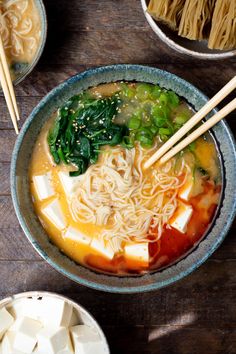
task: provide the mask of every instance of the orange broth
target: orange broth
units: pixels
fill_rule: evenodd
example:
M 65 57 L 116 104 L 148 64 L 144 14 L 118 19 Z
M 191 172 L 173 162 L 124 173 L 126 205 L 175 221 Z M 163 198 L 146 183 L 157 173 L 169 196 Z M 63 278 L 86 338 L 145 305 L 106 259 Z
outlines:
M 100 230 L 104 227 L 91 224 L 84 224 L 73 219 L 68 206 L 66 195 L 60 183 L 58 176 L 58 171 L 69 171 L 74 170 L 73 166 L 60 164 L 55 166 L 50 155 L 46 139 L 50 127 L 55 118 L 54 114 L 51 119 L 45 124 L 40 133 L 35 145 L 33 152 L 29 171 L 30 187 L 35 211 L 48 235 L 55 245 L 70 258 L 79 263 L 99 271 L 122 275 L 133 274 L 140 274 L 167 266 L 182 257 L 194 247 L 204 235 L 210 224 L 214 216 L 220 196 L 221 186 L 219 163 L 216 149 L 213 141 L 209 134 L 204 138 L 200 138 L 197 140 L 193 159 L 202 160 L 206 169 L 209 167 L 208 176 L 195 177 L 201 180 L 201 191 L 195 196 L 191 197 L 188 203 L 193 207 L 193 213 L 187 227 L 186 233 L 182 233 L 171 227 L 166 225 L 159 240 L 154 242 L 149 242 L 149 251 L 150 261 L 148 266 L 144 266 L 141 262 L 125 258 L 124 254 L 120 253 L 115 255 L 113 259 L 109 260 L 102 256 L 88 245 L 82 245 L 70 240 L 64 238 L 63 233 L 59 230 L 43 215 L 42 210 L 53 198 L 41 201 L 38 197 L 33 181 L 33 177 L 50 171 L 52 175 L 52 182 L 68 225 L 72 225 L 87 235 L 98 237 Z M 114 84 L 102 85 L 92 89 L 92 94 L 105 96 L 115 92 L 121 87 L 116 83 Z M 192 154 L 187 151 L 185 155 L 191 166 L 193 158 Z M 147 239 L 152 240 L 156 232 L 155 229 L 150 228 L 151 235 L 147 234 Z M 207 153 L 208 165 L 202 156 Z M 181 103 L 185 110 L 188 109 L 187 104 Z

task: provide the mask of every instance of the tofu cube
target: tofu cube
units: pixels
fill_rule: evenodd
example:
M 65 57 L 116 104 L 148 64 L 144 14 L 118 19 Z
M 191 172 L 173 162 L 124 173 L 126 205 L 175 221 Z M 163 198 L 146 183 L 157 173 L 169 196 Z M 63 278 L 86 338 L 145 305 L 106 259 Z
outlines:
M 107 259 L 112 260 L 114 256 L 114 251 L 107 245 L 102 241 L 98 240 L 97 238 L 93 238 L 91 244 L 90 243 L 91 248 L 97 252 L 100 255 Z
M 42 209 L 42 213 L 46 216 L 48 220 L 52 223 L 60 230 L 64 229 L 66 226 L 65 218 L 64 217 L 59 201 L 56 199 L 54 200 L 44 208 Z
M 34 349 L 37 343 L 37 334 L 40 330 L 42 326 L 43 325 L 39 322 L 27 317 L 23 317 L 16 320 L 14 329 L 16 330 L 13 345 L 13 349 L 20 351 L 24 353 L 31 353 Z
M 4 306 L 1 310 L 0 308 L 0 341 L 5 333 L 14 322 L 14 319 L 11 314 L 7 311 L 5 307 Z
M 43 200 L 52 196 L 56 193 L 55 192 L 52 185 L 52 179 L 51 172 L 49 172 L 44 175 L 40 175 L 36 176 L 33 177 L 33 181 L 36 191 L 37 195 L 40 200 Z
M 8 331 L 3 338 L 0 353 L 3 354 L 24 354 L 24 353 L 13 348 L 13 346 L 15 338 L 15 333 L 10 331 Z M 2 353 L 1 351 L 2 349 Z
M 21 317 L 28 317 L 35 320 L 40 320 L 41 314 L 41 300 L 40 300 L 36 298 L 27 298 L 25 299 L 18 299 L 14 301 L 8 309 L 9 313 L 16 319 L 20 318 Z M 14 330 L 14 323 L 13 325 L 10 329 L 10 330 Z
M 58 173 L 59 178 L 64 190 L 65 194 L 70 197 L 73 193 L 77 186 L 80 184 L 82 176 L 70 177 L 68 172 L 66 172 L 62 171 Z
M 72 343 L 69 335 L 69 340 L 67 344 L 63 349 L 58 352 L 58 354 L 74 354 L 74 350 L 72 346 Z
M 131 260 L 134 261 L 143 266 L 148 266 L 149 262 L 149 245 L 147 242 L 145 243 L 127 244 L 124 248 L 125 257 L 127 260 Z
M 76 229 L 71 226 L 69 226 L 66 231 L 64 235 L 65 238 L 82 244 L 89 245 L 91 241 L 91 237 L 83 233 L 77 229 Z
M 42 302 L 42 316 L 41 320 L 45 326 L 60 327 L 68 327 L 70 324 L 72 316 L 73 311 L 73 307 L 69 303 L 64 301 L 60 299 L 56 299 L 49 297 L 45 297 L 41 300 Z
M 41 329 L 37 336 L 38 342 L 38 351 L 47 354 L 57 354 L 62 350 L 67 347 L 69 347 L 70 340 L 69 331 L 64 327 L 43 327 L 45 328 Z
M 169 222 L 169 225 L 177 230 L 182 233 L 185 233 L 187 229 L 187 226 L 190 220 L 193 213 L 193 209 L 192 206 L 179 201 L 176 209 L 173 216 L 171 218 Z
M 69 327 L 75 326 L 80 324 L 84 322 L 83 321 L 81 317 L 81 316 L 77 310 L 73 308 L 72 312 L 72 316 L 68 326 Z
M 188 177 L 185 183 L 180 189 L 178 194 L 179 198 L 180 198 L 185 201 L 189 201 L 190 197 L 191 198 L 194 187 L 194 179 L 192 175 Z
M 75 354 L 104 354 L 105 352 L 104 348 L 103 343 L 100 336 L 97 331 L 93 328 L 85 325 L 79 325 L 70 328 L 70 331 L 74 348 L 75 352 Z

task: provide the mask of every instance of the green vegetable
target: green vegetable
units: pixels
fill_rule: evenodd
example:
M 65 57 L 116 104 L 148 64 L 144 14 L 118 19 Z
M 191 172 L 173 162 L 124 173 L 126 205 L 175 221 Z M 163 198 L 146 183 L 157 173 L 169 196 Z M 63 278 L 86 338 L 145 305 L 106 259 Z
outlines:
M 131 136 L 125 136 L 124 135 L 123 140 L 121 144 L 124 148 L 130 149 L 134 147 L 134 142 Z
M 134 130 L 139 128 L 141 125 L 141 119 L 137 117 L 135 115 L 131 117 L 128 123 L 128 125 L 129 129 L 130 129 Z
M 167 105 L 169 101 L 168 92 L 162 92 L 160 95 L 159 100 L 160 104 L 164 106 L 168 106 Z
M 167 136 L 171 135 L 172 132 L 171 131 L 169 128 L 160 128 L 159 130 L 159 134 L 162 135 L 167 135 Z
M 151 95 L 153 86 L 151 84 L 141 83 L 139 84 L 137 84 L 136 93 L 137 97 L 141 100 L 147 100 Z
M 186 122 L 189 118 L 188 114 L 187 114 L 183 112 L 181 113 L 179 113 L 175 118 L 175 123 L 181 126 L 182 125 L 186 123 Z
M 180 101 L 178 96 L 172 91 L 168 91 L 168 100 L 171 107 L 177 107 L 179 105 Z
M 151 125 L 150 130 L 154 136 L 156 136 L 159 130 L 158 127 L 154 126 L 156 125 Z
M 196 143 L 194 141 L 188 145 L 188 149 L 192 152 L 194 152 L 196 147 Z
M 158 105 L 154 105 L 151 111 L 152 120 L 154 124 L 158 127 L 163 127 L 166 123 L 168 119 L 169 113 L 169 111 L 167 107 L 160 106 Z
M 50 151 L 56 164 L 62 163 L 71 163 L 77 167 L 77 171 L 74 171 L 69 175 L 74 176 L 85 172 L 89 165 L 97 161 L 99 152 L 101 146 L 106 145 L 114 146 L 123 142 L 123 137 L 127 135 L 128 129 L 124 126 L 114 124 L 112 119 L 116 115 L 119 103 L 119 99 L 115 96 L 101 99 L 96 99 L 91 97 L 87 94 L 83 94 L 72 97 L 59 111 L 53 126 L 50 130 L 47 137 Z
M 136 91 L 134 90 L 136 89 L 130 86 L 125 83 L 123 83 L 122 82 L 121 87 L 122 85 L 121 96 L 127 97 L 125 98 L 132 99 L 135 95 Z
M 152 90 L 151 94 L 151 98 L 154 99 L 154 100 L 159 98 L 162 91 L 160 87 L 157 85 L 155 85 Z
M 146 147 L 151 147 L 153 144 L 153 135 L 150 129 L 146 128 L 142 128 L 138 130 L 135 136 L 135 139 L 140 142 L 141 146 Z

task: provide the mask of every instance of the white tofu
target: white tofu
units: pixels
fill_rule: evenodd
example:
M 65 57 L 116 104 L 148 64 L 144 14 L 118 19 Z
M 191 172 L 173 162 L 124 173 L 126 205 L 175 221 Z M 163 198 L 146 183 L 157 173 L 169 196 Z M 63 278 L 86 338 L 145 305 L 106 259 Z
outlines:
M 65 218 L 64 217 L 59 201 L 56 199 L 54 200 L 44 208 L 42 209 L 42 213 L 47 217 L 49 221 L 53 223 L 57 228 L 61 230 L 65 228 L 66 226 Z
M 25 299 L 18 299 L 14 301 L 8 309 L 9 313 L 16 319 L 20 318 L 21 317 L 28 317 L 35 320 L 40 320 L 41 314 L 41 300 L 40 300 L 36 298 L 27 298 Z M 10 330 L 14 330 L 14 323 L 13 325 L 10 329 Z
M 185 233 L 187 229 L 187 226 L 191 218 L 193 211 L 193 209 L 191 205 L 186 204 L 179 201 L 176 209 L 173 216 L 172 216 L 170 220 L 169 225 L 177 230 L 182 233 Z
M 5 307 L 4 306 L 1 310 L 0 308 L 0 341 L 5 333 L 14 322 L 14 319 L 11 314 L 7 311 Z
M 186 181 L 184 185 L 180 188 L 178 195 L 181 199 L 185 201 L 189 201 L 189 200 L 192 195 L 192 194 L 194 187 L 194 180 L 193 176 L 189 176 Z
M 70 338 L 69 336 L 69 340 L 66 346 L 61 350 L 56 354 L 74 354 L 74 350 L 72 346 L 72 343 Z
M 24 353 L 31 353 L 34 349 L 37 343 L 37 334 L 40 330 L 42 326 L 41 322 L 33 320 L 33 319 L 27 317 L 23 317 L 16 320 L 15 325 L 15 331 L 16 329 L 13 345 L 13 349 L 20 351 Z
M 147 242 L 145 243 L 129 244 L 124 247 L 125 258 L 133 261 L 137 261 L 140 264 L 144 264 L 142 265 L 147 266 L 149 263 L 149 245 Z
M 99 254 L 109 260 L 113 259 L 114 255 L 114 251 L 102 241 L 98 240 L 97 238 L 93 238 L 91 244 L 90 243 L 91 248 L 97 252 Z
M 82 176 L 80 176 L 70 177 L 68 172 L 60 171 L 58 174 L 59 178 L 64 190 L 65 194 L 70 197 L 73 193 L 77 186 L 80 184 Z
M 10 331 L 8 331 L 5 335 L 2 341 L 2 343 L 0 353 L 3 354 L 24 354 L 24 353 L 13 348 L 13 346 L 15 338 L 15 333 Z M 2 349 L 2 353 L 1 351 Z
M 41 301 L 42 301 L 42 316 L 41 320 L 45 326 L 60 327 L 68 327 L 70 324 L 72 318 L 73 308 L 69 303 L 60 299 L 56 299 L 48 297 L 44 297 Z
M 78 325 L 82 323 L 83 323 L 83 322 L 79 313 L 78 312 L 78 311 L 73 308 L 72 312 L 72 316 L 68 327 L 70 327 Z
M 75 354 L 104 354 L 105 352 L 104 343 L 103 343 L 101 338 L 97 331 L 93 328 L 85 325 L 79 325 L 70 328 L 71 335 L 74 348 L 75 352 Z
M 44 175 L 40 175 L 36 176 L 33 177 L 33 181 L 36 191 L 37 195 L 40 200 L 43 200 L 52 196 L 56 193 L 55 192 L 52 185 L 52 179 L 51 172 L 49 172 Z
M 91 241 L 91 237 L 83 233 L 77 229 L 76 229 L 71 226 L 69 226 L 66 231 L 64 235 L 65 238 L 82 244 L 89 245 Z
M 43 327 L 45 328 L 41 329 L 37 336 L 38 342 L 38 351 L 47 354 L 58 354 L 61 350 L 67 346 L 68 348 L 69 346 L 70 341 L 69 330 L 64 327 Z

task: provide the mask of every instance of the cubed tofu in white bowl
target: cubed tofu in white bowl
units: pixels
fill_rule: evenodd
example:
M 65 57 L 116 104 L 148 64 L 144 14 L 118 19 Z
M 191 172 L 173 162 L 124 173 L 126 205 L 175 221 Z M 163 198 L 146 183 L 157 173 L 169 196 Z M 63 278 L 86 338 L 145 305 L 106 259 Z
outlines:
M 0 331 L 1 335 L 0 342 L 0 353 L 9 354 L 29 354 L 33 353 L 44 354 L 91 354 L 91 348 L 96 348 L 96 354 L 109 354 L 110 352 L 108 344 L 104 334 L 97 322 L 83 307 L 71 300 L 61 295 L 47 292 L 39 292 L 35 291 L 14 295 L 0 301 Z

